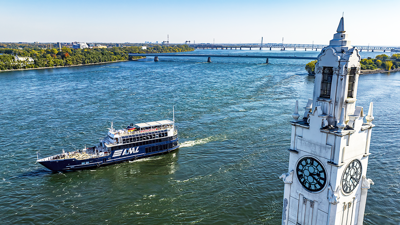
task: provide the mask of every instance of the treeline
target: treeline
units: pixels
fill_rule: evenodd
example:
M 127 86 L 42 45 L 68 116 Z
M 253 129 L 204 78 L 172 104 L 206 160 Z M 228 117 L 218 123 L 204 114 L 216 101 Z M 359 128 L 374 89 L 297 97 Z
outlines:
M 389 71 L 393 69 L 400 68 L 400 54 L 393 54 L 390 58 L 389 56 L 385 54 L 380 54 L 382 55 L 378 55 L 373 59 L 370 57 L 361 60 L 361 69 L 364 70 L 372 70 L 383 69 L 387 71 Z
M 174 46 L 158 46 L 150 47 L 143 50 L 140 46 L 122 47 L 117 47 L 102 49 L 74 49 L 63 47 L 61 52 L 55 48 L 49 49 L 27 48 L 20 49 L 0 48 L 0 54 L 3 53 L 0 57 L 0 70 L 10 70 L 15 69 L 47 67 L 64 66 L 87 64 L 106 62 L 110 62 L 129 59 L 129 53 L 169 53 L 178 52 L 193 51 L 195 48 L 191 48 L 187 45 L 176 45 Z M 33 58 L 34 62 L 20 61 L 15 60 L 16 54 L 20 57 L 29 57 Z
M 397 68 L 400 68 L 400 54 L 393 54 L 390 58 L 389 56 L 385 54 L 380 54 L 382 55 L 378 55 L 373 59 L 369 57 L 360 61 L 361 66 L 361 70 L 373 70 L 382 69 L 388 71 L 390 71 Z M 305 68 L 309 75 L 315 75 L 315 64 L 317 63 L 317 59 L 308 63 Z

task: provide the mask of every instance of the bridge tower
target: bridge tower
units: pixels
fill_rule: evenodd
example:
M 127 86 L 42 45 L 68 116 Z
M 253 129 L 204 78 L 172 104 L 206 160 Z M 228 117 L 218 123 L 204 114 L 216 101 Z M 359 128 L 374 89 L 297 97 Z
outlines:
M 263 37 L 261 37 L 261 39 L 260 50 L 262 50 L 263 41 Z
M 316 64 L 316 70 L 313 99 L 309 99 L 302 117 L 298 114 L 298 102 L 296 101 L 295 110 L 293 114 L 292 129 L 288 172 L 279 177 L 284 181 L 284 194 L 282 224 L 287 225 L 343 225 L 363 225 L 367 192 L 373 182 L 366 178 L 368 163 L 370 142 L 373 125 L 373 106 L 371 101 L 367 117 L 362 107 L 356 105 L 358 81 L 361 57 L 357 48 L 351 46 L 344 29 L 344 20 L 342 16 L 336 33 L 328 46 L 322 49 Z

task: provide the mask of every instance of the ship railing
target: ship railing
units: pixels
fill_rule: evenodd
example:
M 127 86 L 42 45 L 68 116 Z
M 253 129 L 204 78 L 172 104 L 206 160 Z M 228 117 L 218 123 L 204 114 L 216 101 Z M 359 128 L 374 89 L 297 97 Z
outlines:
M 82 155 L 84 155 L 81 153 L 86 153 L 87 157 L 82 158 L 84 159 L 88 159 L 97 158 L 101 157 L 108 156 L 112 153 L 110 152 L 101 152 L 97 153 L 93 151 L 87 151 L 83 152 L 70 152 L 56 155 L 40 159 L 37 160 L 37 162 L 40 162 L 54 160 L 73 159 L 75 159 L 80 160 L 77 154 Z M 101 154 L 102 153 L 104 154 Z
M 130 131 L 124 131 L 119 134 L 127 134 L 132 135 L 145 133 L 157 131 L 169 130 L 173 128 L 173 126 L 166 126 L 164 127 L 163 127 L 159 129 L 158 128 L 143 130 L 134 131 L 128 132 Z

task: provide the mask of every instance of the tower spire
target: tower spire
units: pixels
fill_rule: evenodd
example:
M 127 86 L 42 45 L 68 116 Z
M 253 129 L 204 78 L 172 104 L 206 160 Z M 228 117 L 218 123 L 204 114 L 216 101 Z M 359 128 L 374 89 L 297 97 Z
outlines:
M 337 33 L 345 33 L 344 24 L 344 17 L 342 16 L 337 29 Z

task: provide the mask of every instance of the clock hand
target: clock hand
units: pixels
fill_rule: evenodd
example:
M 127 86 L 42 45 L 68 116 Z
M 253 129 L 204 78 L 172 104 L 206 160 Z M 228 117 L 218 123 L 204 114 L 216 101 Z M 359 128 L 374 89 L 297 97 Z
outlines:
M 321 185 L 322 185 L 322 184 L 317 176 L 317 178 L 314 177 L 317 175 L 313 175 L 313 176 L 317 182 Z

